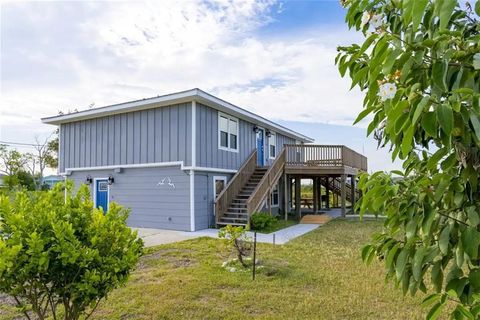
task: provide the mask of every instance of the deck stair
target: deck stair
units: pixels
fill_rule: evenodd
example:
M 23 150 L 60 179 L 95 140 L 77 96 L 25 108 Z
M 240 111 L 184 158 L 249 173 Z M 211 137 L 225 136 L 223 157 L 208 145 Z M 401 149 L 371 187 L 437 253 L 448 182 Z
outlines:
M 329 185 L 328 187 L 331 192 L 341 196 L 341 178 L 337 177 L 333 179 L 329 179 Z M 346 184 L 346 200 L 350 202 L 352 202 L 352 188 L 351 184 L 349 180 L 347 180 L 345 186 Z M 356 189 L 355 192 L 355 199 L 360 199 L 358 198 L 362 195 L 361 194 L 360 190 Z M 322 179 L 321 182 L 322 186 L 327 187 L 327 183 L 326 180 Z
M 236 197 L 235 196 L 225 212 L 219 218 L 216 225 L 240 225 L 244 226 L 248 225 L 249 221 L 249 215 L 247 209 L 247 202 L 250 197 L 264 176 L 268 169 L 269 168 L 263 167 L 256 167 L 254 171 L 246 183 L 240 191 Z

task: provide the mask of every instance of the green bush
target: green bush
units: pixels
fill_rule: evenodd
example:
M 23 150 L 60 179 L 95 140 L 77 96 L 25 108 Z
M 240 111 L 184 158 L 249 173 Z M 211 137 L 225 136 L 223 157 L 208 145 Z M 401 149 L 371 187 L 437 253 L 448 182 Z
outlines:
M 42 319 L 52 316 L 57 319 L 61 316 L 65 319 L 77 319 L 81 316 L 88 317 L 95 309 L 101 299 L 106 297 L 111 290 L 125 283 L 132 269 L 136 264 L 142 252 L 143 243 L 131 229 L 125 226 L 129 211 L 111 202 L 107 212 L 94 208 L 87 186 L 82 186 L 74 196 L 71 192 L 73 185 L 68 183 L 66 193 L 63 184 L 59 184 L 50 191 L 30 193 L 21 190 L 11 199 L 5 196 L 0 196 L 0 291 L 11 295 L 28 319 L 33 314 Z
M 274 225 L 277 221 L 277 219 L 268 213 L 261 212 L 257 212 L 252 215 L 251 220 L 252 229 L 256 230 L 260 230 L 268 228 Z

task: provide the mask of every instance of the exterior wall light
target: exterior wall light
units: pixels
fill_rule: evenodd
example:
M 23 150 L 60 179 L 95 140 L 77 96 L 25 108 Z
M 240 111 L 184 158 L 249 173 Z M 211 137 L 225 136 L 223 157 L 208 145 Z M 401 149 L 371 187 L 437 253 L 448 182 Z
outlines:
M 89 175 L 87 175 L 85 180 L 85 184 L 89 185 L 92 184 L 93 180 L 93 178 Z
M 109 175 L 108 180 L 108 184 L 111 185 L 114 183 L 114 179 L 113 175 Z
M 258 133 L 260 130 L 258 126 L 256 125 L 254 125 L 253 130 L 255 133 Z
M 266 132 L 266 136 L 269 137 L 273 136 L 272 135 L 270 131 L 271 130 L 267 130 Z

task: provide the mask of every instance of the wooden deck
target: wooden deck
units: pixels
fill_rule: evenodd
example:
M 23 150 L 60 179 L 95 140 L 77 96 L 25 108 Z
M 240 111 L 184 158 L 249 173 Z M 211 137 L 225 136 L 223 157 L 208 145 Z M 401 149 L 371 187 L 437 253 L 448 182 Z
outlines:
M 289 174 L 310 176 L 335 175 L 356 175 L 361 171 L 367 171 L 367 158 L 353 150 L 345 146 L 305 145 L 285 145 L 286 153 L 285 172 Z

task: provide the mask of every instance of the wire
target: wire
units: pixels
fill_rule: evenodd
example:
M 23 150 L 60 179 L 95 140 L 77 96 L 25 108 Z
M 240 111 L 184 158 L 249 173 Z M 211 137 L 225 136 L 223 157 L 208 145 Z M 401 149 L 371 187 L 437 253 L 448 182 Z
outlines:
M 38 144 L 24 143 L 16 142 L 0 141 L 0 144 L 11 145 L 15 145 L 32 146 L 38 146 Z

